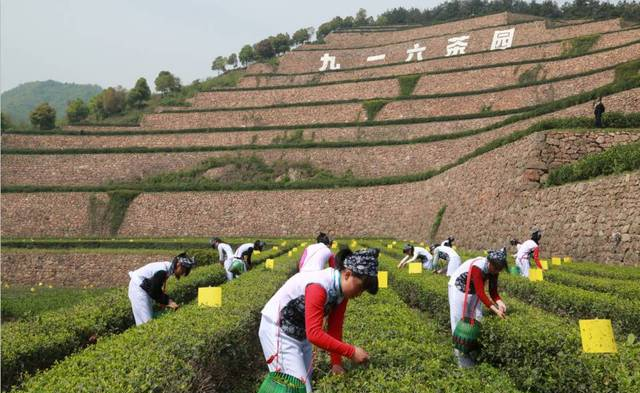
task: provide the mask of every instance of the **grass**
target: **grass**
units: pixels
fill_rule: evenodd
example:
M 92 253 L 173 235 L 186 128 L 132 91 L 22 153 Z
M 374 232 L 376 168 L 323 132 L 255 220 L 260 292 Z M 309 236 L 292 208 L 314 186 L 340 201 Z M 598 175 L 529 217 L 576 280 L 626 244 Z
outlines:
M 598 42 L 602 35 L 603 34 L 593 34 L 574 38 L 566 42 L 563 49 L 562 56 L 567 57 L 571 57 L 580 56 L 585 54 L 589 52 L 594 45 Z
M 438 211 L 434 220 L 433 224 L 431 228 L 429 239 L 434 243 L 440 226 L 444 215 L 446 211 L 447 206 L 445 203 Z
M 617 174 L 640 169 L 640 142 L 614 146 L 602 152 L 588 155 L 571 164 L 567 164 L 550 171 L 546 184 L 548 186 L 557 186 L 569 183 L 587 180 L 602 176 Z
M 416 86 L 422 75 L 407 75 L 398 77 L 400 88 L 400 97 L 406 97 L 411 96 Z

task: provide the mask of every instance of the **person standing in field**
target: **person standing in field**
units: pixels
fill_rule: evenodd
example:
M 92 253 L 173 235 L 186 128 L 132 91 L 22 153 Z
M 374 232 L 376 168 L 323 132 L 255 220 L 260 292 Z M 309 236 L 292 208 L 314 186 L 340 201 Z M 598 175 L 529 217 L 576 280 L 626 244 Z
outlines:
M 331 353 L 332 373 L 343 374 L 342 357 L 348 358 L 355 363 L 367 362 L 369 355 L 365 350 L 342 341 L 343 324 L 348 301 L 359 296 L 365 291 L 375 295 L 378 290 L 378 249 L 366 249 L 353 252 L 347 248 L 340 251 L 335 257 L 336 267 L 317 271 L 299 272 L 292 277 L 278 290 L 261 311 L 262 317 L 259 330 L 259 337 L 269 372 L 279 371 L 299 379 L 306 385 L 307 393 L 312 391 L 313 352 L 312 344 Z M 328 331 L 323 329 L 323 318 L 328 315 Z
M 222 265 L 224 267 L 228 282 L 233 279 L 233 274 L 229 270 L 233 261 L 234 255 L 233 250 L 229 244 L 225 243 L 218 237 L 215 237 L 210 240 L 210 244 L 212 248 L 217 249 L 219 257 L 219 261 Z
M 145 323 L 152 319 L 153 312 L 152 305 L 152 301 L 156 302 L 160 305 L 175 310 L 179 307 L 166 293 L 166 283 L 169 277 L 174 276 L 178 279 L 189 274 L 191 269 L 195 266 L 196 261 L 185 253 L 175 256 L 171 262 L 156 262 L 150 263 L 134 271 L 129 272 L 130 280 L 128 292 L 136 325 L 140 325 Z
M 542 269 L 539 256 L 540 253 L 539 244 L 542 234 L 540 230 L 534 230 L 531 235 L 531 239 L 524 242 L 517 248 L 516 261 L 516 265 L 519 267 L 521 276 L 528 278 L 531 258 L 535 261 L 536 265 L 539 269 Z
M 602 104 L 602 99 L 603 98 L 599 97 L 594 104 L 594 105 L 595 127 L 599 128 L 603 128 L 602 117 L 605 111 L 605 107 L 603 103 Z
M 335 258 L 330 248 L 332 241 L 327 234 L 321 232 L 317 237 L 317 243 L 308 246 L 303 253 L 298 266 L 300 272 L 311 271 L 316 271 L 325 269 L 327 267 L 335 268 Z

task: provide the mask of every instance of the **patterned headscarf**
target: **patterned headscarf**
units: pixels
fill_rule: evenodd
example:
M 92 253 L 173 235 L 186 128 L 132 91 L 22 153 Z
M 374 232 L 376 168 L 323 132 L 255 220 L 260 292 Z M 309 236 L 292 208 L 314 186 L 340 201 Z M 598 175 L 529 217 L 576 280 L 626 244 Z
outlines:
M 490 250 L 488 251 L 487 260 L 492 264 L 495 266 L 500 267 L 506 268 L 507 266 L 507 259 L 506 250 L 507 249 L 504 248 L 497 250 Z
M 356 275 L 364 278 L 365 284 L 365 289 L 372 294 L 376 294 L 378 290 L 378 280 L 377 276 L 378 272 L 378 261 L 379 249 L 373 248 L 359 250 L 346 257 L 343 263 L 345 268 L 348 269 Z

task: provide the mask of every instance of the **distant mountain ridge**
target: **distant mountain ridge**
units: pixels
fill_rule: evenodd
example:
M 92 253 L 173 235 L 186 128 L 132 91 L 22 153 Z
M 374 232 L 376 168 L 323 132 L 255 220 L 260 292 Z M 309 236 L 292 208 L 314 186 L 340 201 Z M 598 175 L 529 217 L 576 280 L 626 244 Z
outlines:
M 92 97 L 98 94 L 102 91 L 102 87 L 92 84 L 86 84 L 66 83 L 50 80 L 45 81 L 40 81 L 28 82 L 2 93 L 1 98 L 1 108 L 2 112 L 9 116 L 14 123 L 19 122 L 29 122 L 29 113 L 38 105 L 43 102 L 47 102 L 56 109 L 58 120 L 64 117 L 68 101 L 80 98 L 87 101 Z

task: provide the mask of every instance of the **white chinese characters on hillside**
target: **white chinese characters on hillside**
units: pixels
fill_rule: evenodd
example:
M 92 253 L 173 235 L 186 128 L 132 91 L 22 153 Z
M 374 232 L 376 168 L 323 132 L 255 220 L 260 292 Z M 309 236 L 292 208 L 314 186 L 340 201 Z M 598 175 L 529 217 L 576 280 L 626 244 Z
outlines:
M 512 47 L 515 34 L 515 28 L 504 30 L 496 30 L 494 32 L 490 48 L 491 51 L 508 49 Z M 469 44 L 470 35 L 462 35 L 464 36 L 453 37 L 448 39 L 445 57 L 464 55 Z M 413 47 L 406 50 L 407 56 L 404 62 L 419 61 L 424 61 L 423 54 L 426 50 L 426 46 L 423 46 L 419 43 L 414 43 Z M 320 59 L 322 64 L 319 70 L 320 72 L 330 70 L 337 70 L 341 69 L 341 65 L 336 62 L 336 56 L 331 56 L 327 52 Z M 386 58 L 386 54 L 369 55 L 366 59 L 367 62 L 371 62 L 384 61 Z
M 341 68 L 340 64 L 336 64 L 336 57 L 334 56 L 330 56 L 329 53 L 325 53 L 321 58 L 322 65 L 319 69 L 320 72 L 328 70 L 326 69 L 333 70 L 337 70 Z
M 426 49 L 426 47 L 421 47 L 419 43 L 415 43 L 413 48 L 408 49 L 406 52 L 408 56 L 405 61 L 405 62 L 409 62 L 413 59 L 415 54 L 415 56 L 417 61 L 422 61 L 423 59 L 422 54 Z
M 499 31 L 495 31 L 494 34 L 490 50 L 502 50 L 510 48 L 512 45 L 515 32 L 515 28 Z
M 460 37 L 455 37 L 448 39 L 449 43 L 446 48 L 446 57 L 465 54 L 465 51 L 468 45 L 468 41 L 471 36 L 458 36 Z

